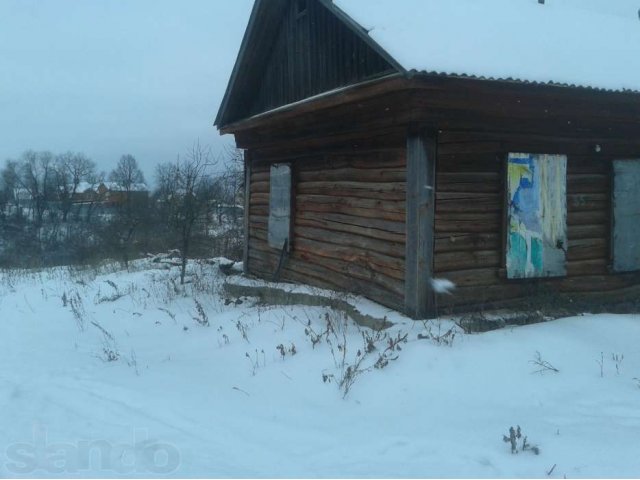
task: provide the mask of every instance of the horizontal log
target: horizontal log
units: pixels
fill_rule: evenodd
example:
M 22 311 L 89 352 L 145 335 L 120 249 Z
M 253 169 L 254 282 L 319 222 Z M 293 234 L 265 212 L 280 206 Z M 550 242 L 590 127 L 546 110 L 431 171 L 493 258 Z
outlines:
M 404 290 L 404 278 L 399 278 L 388 275 L 388 272 L 378 268 L 371 268 L 367 265 L 353 262 L 349 262 L 331 257 L 324 256 L 320 256 L 315 252 L 311 252 L 306 249 L 294 248 L 290 253 L 290 258 L 286 261 L 292 264 L 305 265 L 315 265 L 324 270 L 326 275 L 330 276 L 336 273 L 354 278 L 365 282 L 369 282 L 396 294 L 403 294 Z M 253 242 L 250 245 L 250 252 L 253 252 L 254 257 L 271 258 L 275 257 L 279 260 L 279 254 L 275 249 L 263 248 L 261 244 Z
M 461 192 L 484 193 L 499 193 L 502 189 L 502 183 L 495 181 L 486 183 L 480 182 L 468 182 L 452 183 L 448 182 L 436 184 L 436 190 L 440 192 Z
M 298 203 L 325 205 L 332 206 L 336 204 L 343 204 L 353 208 L 372 209 L 404 214 L 406 203 L 404 200 L 400 201 L 381 200 L 376 198 L 366 198 L 338 196 L 328 195 L 298 194 L 296 198 Z
M 406 169 L 371 168 L 369 169 L 339 168 L 341 169 L 312 170 L 304 170 L 295 172 L 297 181 L 302 182 L 337 181 L 368 182 L 406 182 Z
M 601 158 L 606 155 L 623 155 L 628 156 L 637 153 L 640 148 L 640 141 L 632 138 L 622 140 L 618 139 L 592 137 L 589 141 L 581 138 L 552 135 L 506 133 L 479 131 L 457 131 L 445 130 L 439 134 L 439 149 L 450 143 L 459 143 L 472 145 L 478 142 L 499 142 L 504 151 L 528 151 L 535 152 L 540 151 L 564 153 L 573 158 L 586 156 L 594 160 L 594 164 L 602 164 L 607 162 Z M 595 144 L 600 145 L 601 149 L 600 153 L 595 153 Z
M 570 176 L 577 174 L 596 174 L 609 176 L 611 169 L 611 160 L 595 154 L 593 154 L 588 156 L 570 155 L 567 164 L 567 174 Z M 584 141 L 581 145 L 584 146 Z
M 525 283 L 512 283 L 508 284 L 481 286 L 465 286 L 459 287 L 452 291 L 450 295 L 438 295 L 437 299 L 441 312 L 467 311 L 475 309 L 482 310 L 491 308 L 512 306 L 521 308 L 530 298 L 531 287 Z
M 253 214 L 252 215 L 250 211 L 249 218 L 249 225 L 250 227 L 257 226 L 266 229 L 268 225 L 268 217 L 266 216 Z
M 584 260 L 605 259 L 609 259 L 609 242 L 603 238 L 581 238 L 577 239 L 571 240 L 568 243 L 567 260 L 570 261 Z
M 253 175 L 261 173 L 269 173 L 270 171 L 270 163 L 262 162 L 254 160 L 252 160 L 251 165 L 251 171 L 252 177 L 253 179 Z
M 252 196 L 257 193 L 264 194 L 266 193 L 268 195 L 270 191 L 270 183 L 267 181 L 255 181 L 257 182 L 252 182 L 250 185 L 250 195 Z
M 504 160 L 504 156 L 497 155 L 496 153 L 481 153 L 475 152 L 452 154 L 447 155 L 439 151 L 437 169 L 438 173 L 480 172 L 499 174 L 503 173 Z
M 605 258 L 599 258 L 601 259 L 578 260 L 571 261 L 567 263 L 567 277 L 590 275 L 607 275 L 609 272 L 608 267 L 609 261 Z
M 489 233 L 437 233 L 435 240 L 435 250 L 436 254 L 446 252 L 457 252 L 473 250 L 488 250 L 501 251 L 502 241 L 502 235 L 495 232 Z
M 251 175 L 250 181 L 251 183 L 264 182 L 269 182 L 270 180 L 270 172 L 271 171 L 267 170 L 263 172 L 252 172 Z
M 323 229 L 325 235 L 331 235 L 334 233 L 348 233 L 367 237 L 378 240 L 383 240 L 403 245 L 405 241 L 405 237 L 404 233 L 397 233 L 386 230 L 333 221 L 329 221 L 323 218 L 322 215 L 314 215 L 310 213 L 303 214 L 297 213 L 295 219 L 295 228 L 297 233 L 299 227 L 309 227 Z
M 299 250 L 294 254 L 296 259 L 302 262 L 315 264 L 326 270 L 326 275 L 331 276 L 337 273 L 346 277 L 352 280 L 359 280 L 364 287 L 359 291 L 365 294 L 371 286 L 376 286 L 399 297 L 404 296 L 404 280 L 390 277 L 373 269 L 361 265 L 356 263 L 351 263 L 325 257 L 319 257 L 313 254 Z
M 388 256 L 377 252 L 360 249 L 355 249 L 349 246 L 345 246 L 327 242 L 321 242 L 300 237 L 295 239 L 294 249 L 324 257 L 332 258 L 361 265 L 394 278 L 404 281 L 404 272 L 405 262 L 401 259 Z
M 441 135 L 448 135 L 442 132 L 439 136 L 438 151 L 438 155 L 452 155 L 464 153 L 469 153 L 482 154 L 480 153 L 494 154 L 503 150 L 502 142 L 500 141 L 478 139 L 474 141 L 445 142 Z
M 372 219 L 377 219 L 404 223 L 406 215 L 404 210 L 398 211 L 389 210 L 391 206 L 385 202 L 373 200 L 368 201 L 372 206 L 362 207 L 356 206 L 361 202 L 353 201 L 347 197 L 324 197 L 331 201 L 315 202 L 312 196 L 303 195 L 296 197 L 296 211 L 322 213 L 329 214 L 334 213 Z M 373 205 L 379 204 L 378 209 Z M 367 201 L 368 199 L 355 199 Z M 399 202 L 388 202 L 391 203 L 401 203 Z
M 436 122 L 442 130 L 453 130 L 462 129 L 475 130 L 486 129 L 490 124 L 492 131 L 527 133 L 551 136 L 579 136 L 589 138 L 606 131 L 608 136 L 634 138 L 640 130 L 633 120 L 637 118 L 637 104 L 633 102 L 611 104 L 611 100 L 599 102 L 601 97 L 590 92 L 588 99 L 566 90 L 561 94 L 550 87 L 543 93 L 526 84 L 527 91 L 515 91 L 515 87 L 504 84 L 488 86 L 491 82 L 478 82 L 472 85 L 469 81 L 456 87 L 456 81 L 447 79 L 447 85 L 434 88 L 430 86 L 414 96 L 412 104 L 416 122 Z M 417 80 L 426 83 L 427 79 L 422 78 Z
M 569 241 L 581 239 L 587 239 L 600 238 L 604 239 L 609 237 L 609 226 L 604 224 L 600 224 L 598 225 L 569 225 L 567 229 L 567 234 Z
M 491 213 L 450 213 L 440 214 L 436 213 L 435 224 L 435 231 L 438 235 L 448 233 L 492 233 L 501 231 L 503 221 L 501 214 Z
M 502 194 L 498 193 L 470 193 L 456 192 L 452 193 L 448 192 L 437 192 L 435 206 L 436 210 L 436 214 L 457 213 L 482 213 L 489 212 L 494 213 L 502 211 L 504 206 L 504 198 Z
M 478 171 L 468 172 L 438 172 L 436 176 L 438 189 L 439 189 L 446 184 L 470 184 L 474 183 L 493 184 L 497 186 L 501 185 L 502 179 L 500 172 L 492 172 Z
M 471 143 L 468 152 L 453 154 L 438 153 L 438 172 L 443 174 L 448 173 L 454 174 L 480 172 L 487 174 L 491 173 L 498 176 L 501 181 L 504 170 L 507 154 L 498 152 L 486 153 L 474 151 Z M 569 156 L 567 163 L 567 172 L 569 176 L 582 174 L 609 175 L 611 159 L 594 158 Z M 506 147 L 500 152 L 534 152 L 539 149 L 510 148 Z M 546 151 L 553 152 L 551 148 Z
M 269 205 L 269 194 L 267 193 L 252 193 L 250 196 L 250 204 L 253 205 Z
M 394 148 L 389 147 L 384 149 L 372 150 L 363 149 L 355 150 L 349 153 L 339 154 L 334 154 L 328 153 L 324 154 L 320 160 L 311 164 L 308 162 L 301 162 L 300 167 L 301 170 L 311 169 L 319 167 L 323 169 L 355 168 L 358 169 L 381 168 L 399 168 L 404 169 L 406 166 L 406 148 Z M 402 144 L 406 140 L 400 140 Z
M 399 281 L 404 281 L 404 261 L 400 259 L 391 257 L 375 252 L 369 251 L 357 250 L 347 246 L 343 246 L 324 242 L 318 242 L 300 237 L 298 237 L 292 245 L 292 250 L 294 256 L 298 258 L 303 254 L 331 260 L 335 260 L 347 264 L 352 263 L 363 268 Z M 265 238 L 259 238 L 260 236 L 255 235 L 250 238 L 249 242 L 250 248 L 269 253 L 278 253 L 278 251 L 269 246 Z
M 600 209 L 601 210 L 609 210 L 610 200 L 609 195 L 604 193 L 592 193 L 590 194 L 571 194 L 567 195 L 567 207 L 568 211 L 588 211 Z
M 367 250 L 384 254 L 391 257 L 404 259 L 405 253 L 405 247 L 404 242 L 401 243 L 393 242 L 347 232 L 338 232 L 330 231 L 320 228 L 308 227 L 297 225 L 295 231 L 296 239 L 303 238 L 342 245 Z
M 310 212 L 316 214 L 327 215 L 338 214 L 372 220 L 372 221 L 379 220 L 400 223 L 404 223 L 406 215 L 402 213 L 389 212 L 384 210 L 365 209 L 359 208 L 353 208 L 343 204 L 328 204 L 300 203 L 296 205 L 297 212 Z
M 569 277 L 558 283 L 557 287 L 560 292 L 607 292 L 621 289 L 636 285 L 640 282 L 637 275 L 618 275 L 608 274 L 606 275 L 590 275 Z
M 300 165 L 310 162 L 316 163 L 319 157 L 326 161 L 344 162 L 341 166 L 350 165 L 358 167 L 370 164 L 374 166 L 379 165 L 378 157 L 383 158 L 386 165 L 402 166 L 406 164 L 404 156 L 404 147 L 406 143 L 406 131 L 396 126 L 379 131 L 363 132 L 353 131 L 341 133 L 334 130 L 324 134 L 304 134 L 298 131 L 298 136 L 283 142 L 277 142 L 263 148 L 252 148 L 253 152 L 260 157 L 260 162 L 264 164 L 287 162 L 294 162 Z M 337 168 L 330 164 L 327 168 Z
M 268 217 L 269 213 L 269 206 L 267 205 L 250 205 L 249 212 L 251 216 L 255 216 Z
M 564 295 L 574 304 L 579 303 L 592 304 L 600 308 L 602 308 L 608 304 L 630 303 L 635 305 L 640 297 L 640 282 L 618 289 L 607 291 L 585 292 L 571 292 Z
M 379 286 L 375 282 L 362 280 L 354 276 L 332 271 L 328 268 L 309 261 L 302 262 L 293 258 L 288 260 L 282 270 L 281 275 L 282 280 L 314 285 L 324 288 L 346 291 L 365 296 L 377 302 L 400 310 L 403 305 L 403 295 Z M 277 267 L 278 257 L 254 250 L 250 252 L 250 271 L 261 273 L 268 281 Z
M 405 225 L 404 221 L 397 222 L 379 219 L 361 217 L 336 213 L 317 213 L 305 210 L 299 206 L 296 210 L 296 221 L 304 220 L 325 221 L 333 224 L 338 223 L 349 226 L 365 227 L 371 230 L 375 230 L 374 235 L 377 235 L 377 231 L 385 232 L 391 232 L 400 235 L 399 239 L 404 239 L 405 233 Z
M 495 267 L 499 267 L 501 263 L 501 256 L 499 251 L 495 250 L 475 250 L 470 251 L 443 253 L 437 253 L 434 258 L 434 271 L 438 274 L 450 271 L 480 268 Z
M 464 287 L 456 289 L 452 295 L 438 295 L 438 305 L 441 313 L 464 312 L 497 308 L 532 309 L 539 309 L 545 307 L 545 302 L 552 307 L 561 305 L 561 301 L 574 306 L 595 304 L 601 306 L 606 303 L 635 302 L 640 294 L 640 285 L 633 285 L 612 290 L 604 291 L 597 290 L 588 292 L 562 292 L 554 285 L 558 282 L 552 282 L 539 284 L 526 282 L 495 286 L 477 287 Z
M 256 239 L 262 242 L 265 246 L 268 245 L 268 233 L 267 229 L 260 225 L 250 225 L 249 230 L 249 241 Z
M 596 209 L 585 211 L 579 211 L 569 210 L 567 213 L 567 223 L 569 226 L 582 225 L 591 225 L 608 224 L 611 218 L 608 210 Z
M 362 198 L 371 198 L 385 200 L 405 201 L 406 197 L 406 185 L 404 182 L 378 183 L 356 182 L 303 182 L 295 186 L 298 194 L 332 195 L 341 197 L 344 196 Z
M 608 175 L 600 174 L 575 174 L 567 176 L 567 194 L 588 193 L 608 193 L 610 190 L 610 179 Z
M 441 276 L 451 281 L 457 286 L 461 287 L 468 286 L 495 285 L 503 283 L 499 275 L 499 268 L 481 268 L 449 271 Z

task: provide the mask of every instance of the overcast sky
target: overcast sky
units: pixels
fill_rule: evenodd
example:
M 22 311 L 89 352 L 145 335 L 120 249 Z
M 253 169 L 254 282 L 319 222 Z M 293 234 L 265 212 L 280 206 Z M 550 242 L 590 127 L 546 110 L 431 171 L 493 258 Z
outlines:
M 232 145 L 232 137 L 219 137 L 213 122 L 226 87 L 249 17 L 253 0 L 0 0 L 0 162 L 17 157 L 26 149 L 49 150 L 54 152 L 81 151 L 94 159 L 102 170 L 109 171 L 123 153 L 130 153 L 137 158 L 147 177 L 152 177 L 155 164 L 176 159 L 177 154 L 184 152 L 198 139 L 220 153 L 226 145 Z

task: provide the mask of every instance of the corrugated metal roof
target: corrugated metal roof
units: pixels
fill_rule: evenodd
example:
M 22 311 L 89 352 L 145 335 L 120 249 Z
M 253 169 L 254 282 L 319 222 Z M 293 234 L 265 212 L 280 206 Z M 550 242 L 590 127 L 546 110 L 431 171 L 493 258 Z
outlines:
M 544 85 L 588 88 L 604 91 L 637 92 L 640 88 L 640 0 L 547 0 L 543 6 L 534 0 L 334 0 L 332 5 L 339 14 L 345 14 L 363 28 L 371 39 L 407 72 L 415 71 L 424 74 L 519 82 Z

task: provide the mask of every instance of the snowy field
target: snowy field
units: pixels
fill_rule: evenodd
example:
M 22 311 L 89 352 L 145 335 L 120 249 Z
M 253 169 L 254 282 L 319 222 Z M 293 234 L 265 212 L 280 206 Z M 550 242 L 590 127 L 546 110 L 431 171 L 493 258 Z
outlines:
M 636 477 L 640 475 L 640 368 L 640 317 L 631 315 L 590 315 L 466 336 L 446 322 L 415 323 L 390 314 L 398 323 L 385 333 L 376 333 L 344 321 L 341 315 L 323 308 L 254 306 L 251 299 L 225 299 L 221 289 L 224 278 L 212 264 L 191 264 L 187 287 L 179 286 L 177 268 L 164 269 L 148 261 L 139 261 L 130 272 L 51 269 L 39 273 L 1 272 L 0 286 L 0 477 L 225 476 L 294 477 Z M 502 437 L 519 424 L 523 437 L 516 439 L 518 454 Z M 525 435 L 530 446 L 522 450 Z

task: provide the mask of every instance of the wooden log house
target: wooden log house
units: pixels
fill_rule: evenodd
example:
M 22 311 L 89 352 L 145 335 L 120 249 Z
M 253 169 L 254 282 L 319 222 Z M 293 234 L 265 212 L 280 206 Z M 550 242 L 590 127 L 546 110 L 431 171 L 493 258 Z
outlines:
M 638 300 L 640 260 L 640 93 L 640 30 L 637 8 L 627 1 L 590 8 L 572 8 L 576 0 L 542 4 L 534 0 L 418 0 L 257 0 L 216 123 L 221 132 L 233 134 L 238 147 L 245 150 L 246 182 L 246 272 L 270 280 L 274 278 L 358 293 L 415 318 L 426 318 L 438 311 L 524 305 L 537 292 L 550 292 L 566 301 Z M 432 278 L 451 280 L 457 287 L 451 296 L 435 293 Z

